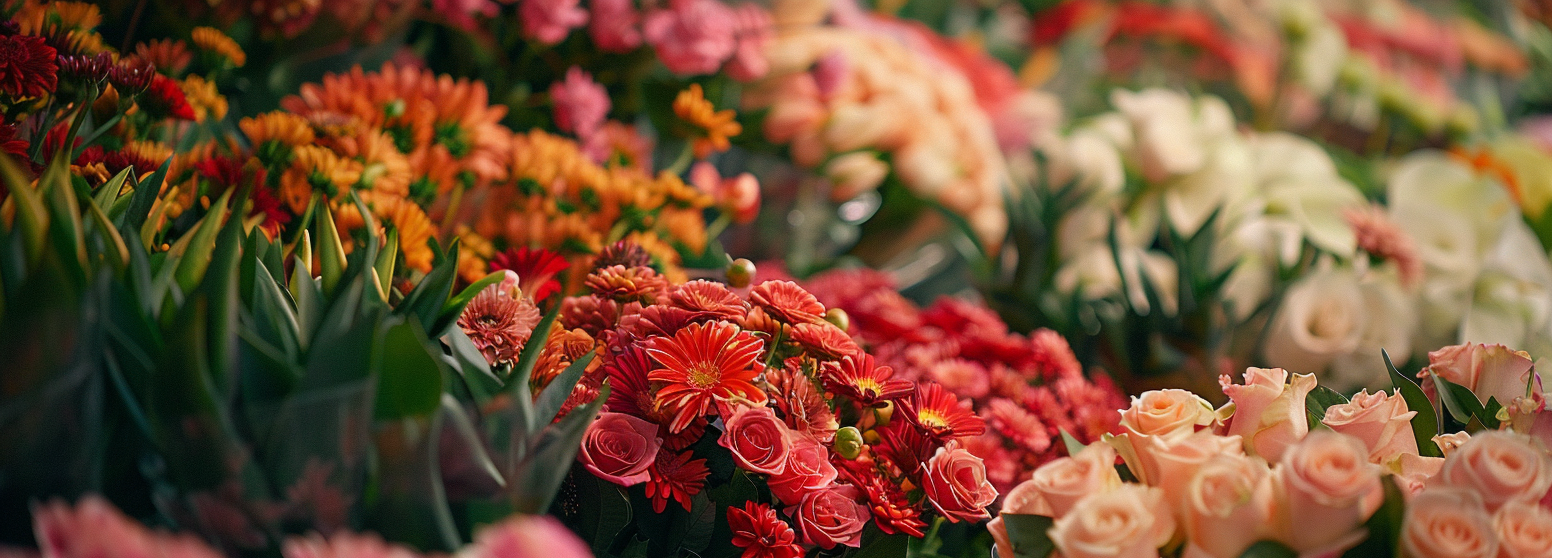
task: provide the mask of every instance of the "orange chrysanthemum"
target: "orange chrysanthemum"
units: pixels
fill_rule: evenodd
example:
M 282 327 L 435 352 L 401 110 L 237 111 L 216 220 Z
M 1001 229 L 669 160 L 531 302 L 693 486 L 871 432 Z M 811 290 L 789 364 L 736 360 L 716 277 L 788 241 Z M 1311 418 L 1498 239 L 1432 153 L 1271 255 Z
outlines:
M 619 265 L 614 265 L 606 268 L 596 270 L 587 277 L 585 285 L 600 296 L 612 299 L 622 303 L 635 301 L 647 304 L 655 303 L 667 290 L 667 282 L 651 268 L 639 266 L 629 268 Z
M 341 158 L 333 152 L 325 148 L 313 145 L 304 145 L 294 149 L 291 163 L 280 178 L 280 197 L 295 214 L 302 214 L 315 191 L 323 192 L 329 200 L 347 191 L 361 178 L 361 166 L 358 162 Z
M 810 323 L 821 321 L 826 310 L 816 297 L 792 281 L 766 281 L 752 288 L 748 296 L 751 302 L 762 309 L 773 318 L 789 324 Z
M 157 70 L 167 74 L 179 74 L 187 68 L 192 59 L 192 54 L 187 49 L 184 41 L 169 39 L 157 39 L 137 44 L 135 48 L 134 56 L 153 65 Z
M 246 54 L 236 42 L 228 36 L 215 28 L 207 27 L 197 27 L 192 31 L 191 38 L 194 45 L 199 49 L 211 52 L 231 62 L 233 66 L 240 67 L 246 63 Z
M 305 118 L 283 111 L 276 111 L 258 115 L 254 117 L 244 118 L 239 121 L 239 128 L 255 147 L 271 141 L 290 147 L 297 147 L 314 143 L 315 139 L 314 131 Z
M 197 121 L 203 122 L 223 119 L 228 111 L 228 103 L 225 97 L 219 93 L 214 82 L 208 81 L 197 75 L 188 75 L 181 84 L 186 100 L 194 112 Z
M 822 322 L 803 323 L 793 326 L 791 333 L 792 339 L 808 351 L 809 355 L 820 360 L 832 361 L 860 353 L 863 351 L 847 333 L 831 323 Z
M 760 360 L 763 342 L 733 325 L 723 322 L 688 325 L 671 337 L 661 337 L 651 340 L 647 352 L 662 366 L 648 374 L 649 381 L 665 383 L 656 394 L 658 403 L 676 414 L 669 431 L 680 432 L 695 419 L 709 414 L 713 403 L 740 401 L 762 406 L 766 400 L 765 392 L 753 383 L 764 368 Z
M 962 405 L 954 394 L 934 383 L 926 383 L 918 387 L 912 397 L 901 401 L 903 411 L 910 422 L 920 427 L 933 437 L 940 440 L 979 435 L 985 432 L 985 422 L 966 405 Z
M 742 131 L 742 127 L 735 119 L 736 115 L 733 110 L 717 111 L 710 101 L 705 98 L 703 90 L 699 84 L 692 84 L 685 90 L 680 92 L 673 103 L 673 109 L 676 116 L 682 121 L 698 130 L 693 141 L 693 149 L 697 157 L 704 158 L 715 152 L 725 151 L 730 148 L 729 138 L 739 135 Z

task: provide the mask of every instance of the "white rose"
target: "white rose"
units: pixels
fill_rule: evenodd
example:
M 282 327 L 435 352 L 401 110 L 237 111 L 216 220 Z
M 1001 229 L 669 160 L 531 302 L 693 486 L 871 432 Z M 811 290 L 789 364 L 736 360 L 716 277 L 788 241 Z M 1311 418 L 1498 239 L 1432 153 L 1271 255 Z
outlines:
M 1324 371 L 1334 359 L 1352 352 L 1360 346 L 1366 326 L 1365 297 L 1355 274 L 1347 268 L 1318 269 L 1294 283 L 1286 293 L 1270 331 L 1264 349 L 1266 359 L 1270 365 L 1287 369 L 1314 372 Z

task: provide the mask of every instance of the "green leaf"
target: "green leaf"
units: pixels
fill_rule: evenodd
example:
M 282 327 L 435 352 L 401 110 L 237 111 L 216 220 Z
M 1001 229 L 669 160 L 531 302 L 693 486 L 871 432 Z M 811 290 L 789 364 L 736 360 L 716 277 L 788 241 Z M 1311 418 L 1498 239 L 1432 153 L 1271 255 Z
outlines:
M 1014 556 L 1018 558 L 1046 558 L 1056 549 L 1049 536 L 1049 530 L 1054 523 L 1053 517 L 1027 514 L 1012 514 L 1004 513 L 999 515 L 1003 520 L 1013 547 Z
M 580 467 L 574 467 L 580 509 L 575 530 L 592 548 L 595 556 L 608 556 L 610 549 L 632 521 L 633 509 L 625 489 L 605 480 L 599 479 Z M 713 544 L 718 541 L 714 537 Z
M 131 194 L 129 206 L 120 217 L 120 230 L 122 235 L 143 237 L 142 229 L 158 195 L 169 168 L 172 159 L 168 158 L 161 164 L 159 168 L 144 180 L 138 183 Z
M 437 263 L 433 268 L 394 310 L 395 314 L 416 316 L 424 324 L 438 324 L 438 318 L 450 295 L 456 276 L 456 266 L 458 251 L 458 243 L 456 239 L 449 249 L 449 255 Z M 427 333 L 439 338 L 445 331 L 433 329 Z
M 444 305 L 432 331 L 445 331 L 451 328 L 467 304 L 476 296 L 487 287 L 501 282 L 505 278 L 505 274 L 502 270 L 489 274 L 462 290 L 458 295 L 452 297 Z
M 1332 406 L 1348 403 L 1348 399 L 1341 394 L 1324 386 L 1317 386 L 1306 396 L 1306 407 L 1311 428 L 1321 423 L 1325 415 L 1326 409 Z
M 1282 543 L 1270 540 L 1261 540 L 1254 543 L 1240 554 L 1240 558 L 1296 558 L 1299 556 L 1298 552 Z
M 1484 409 L 1474 393 L 1470 389 L 1447 380 L 1436 374 L 1431 374 L 1438 396 L 1451 416 L 1458 422 L 1462 424 L 1469 424 L 1472 419 L 1477 419 L 1485 425 L 1486 421 L 1481 419 Z
M 346 266 L 346 257 L 340 237 L 327 203 L 319 203 L 319 211 L 316 215 L 315 221 L 319 234 L 317 247 L 322 281 L 322 290 L 327 295 L 333 293 L 339 282 Z
M 174 246 L 171 252 L 180 256 L 179 264 L 175 273 L 176 282 L 184 292 L 190 292 L 198 285 L 210 263 L 212 254 L 215 248 L 216 239 L 228 214 L 226 209 L 232 193 L 228 191 L 215 202 L 190 235 L 180 239 L 179 246 Z
M 381 292 L 388 293 L 392 288 L 392 280 L 398 252 L 398 242 L 399 234 L 397 228 L 389 229 L 386 243 L 383 249 L 378 255 L 374 268 L 378 275 Z
M 502 390 L 504 384 L 501 379 L 494 374 L 483 355 L 461 328 L 452 328 L 441 338 L 449 353 L 444 356 L 444 360 L 458 372 L 456 380 L 464 383 L 477 406 L 482 406 Z
M 130 256 L 125 242 L 102 209 L 93 204 L 87 204 L 88 212 L 96 229 L 102 234 L 107 245 L 108 251 L 109 263 L 116 268 L 121 269 L 128 264 Z
M 1069 456 L 1075 456 L 1087 446 L 1079 441 L 1064 429 L 1059 429 L 1061 437 L 1068 455 Z
M 574 460 L 587 426 L 592 422 L 608 395 L 609 388 L 604 386 L 594 401 L 574 409 L 559 421 L 544 428 L 540 434 L 534 450 L 520 462 L 514 474 L 509 475 L 509 497 L 516 512 L 534 514 L 547 512 L 569 468 L 565 466 Z
M 442 394 L 442 375 L 445 371 L 444 364 L 437 356 L 441 352 L 433 347 L 416 320 L 411 318 L 388 328 L 383 337 L 383 362 L 379 373 L 375 415 L 378 420 L 392 420 L 428 414 L 436 410 L 440 403 Z
M 537 423 L 533 428 L 553 421 L 566 400 L 570 395 L 596 353 L 590 351 L 572 363 L 542 390 L 535 404 L 535 410 L 534 417 Z
M 83 227 L 80 216 L 80 207 L 63 160 L 58 160 L 39 177 L 39 193 L 43 195 L 49 212 L 48 228 L 51 243 L 61 265 L 65 266 L 68 278 L 76 282 L 77 287 L 85 286 L 88 263 Z
M 133 170 L 133 167 L 126 167 L 107 182 L 98 187 L 98 191 L 93 198 L 93 204 L 103 211 L 110 211 L 118 201 L 124 184 Z
M 520 393 L 525 397 L 531 398 L 528 385 L 539 356 L 549 336 L 553 322 L 557 319 L 560 305 L 556 305 L 550 312 L 543 316 L 533 330 L 533 334 L 523 348 L 507 382 L 507 388 L 515 393 Z
M 1406 403 L 1409 410 L 1416 412 L 1411 422 L 1420 455 L 1428 457 L 1442 457 L 1442 452 L 1433 440 L 1440 428 L 1439 419 L 1432 403 L 1417 384 L 1400 373 L 1393 364 L 1388 354 L 1382 350 L 1382 356 L 1393 384 Z
M 864 531 L 860 549 L 851 558 L 904 558 L 907 554 L 911 537 L 902 533 L 890 535 L 885 534 L 874 525 L 869 524 Z
M 48 215 L 40 191 L 32 187 L 32 182 L 9 155 L 0 154 L 0 175 L 4 180 L 10 195 L 8 199 L 15 200 L 15 216 L 10 230 L 20 229 L 28 260 L 33 262 L 42 255 L 47 229 Z

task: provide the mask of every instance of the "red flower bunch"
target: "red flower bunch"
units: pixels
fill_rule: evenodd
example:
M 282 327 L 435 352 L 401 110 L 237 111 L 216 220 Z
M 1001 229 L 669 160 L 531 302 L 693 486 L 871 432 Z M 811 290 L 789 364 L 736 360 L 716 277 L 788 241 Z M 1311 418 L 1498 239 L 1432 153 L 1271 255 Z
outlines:
M 1115 429 L 1120 418 L 1115 409 L 1126 407 L 1126 399 L 1105 375 L 1087 378 L 1066 341 L 1053 331 L 1039 330 L 1027 336 L 1010 333 L 1002 319 L 984 306 L 954 298 L 943 298 L 924 310 L 900 295 L 888 275 L 874 270 L 849 270 L 821 273 L 805 283 L 824 305 L 845 310 L 851 323 L 851 333 L 876 356 L 879 363 L 895 370 L 891 381 L 911 384 L 925 379 L 935 383 L 915 389 L 915 396 L 902 401 L 901 409 L 927 432 L 970 433 L 963 443 L 966 450 L 984 460 L 988 479 L 1004 493 L 1042 464 L 1064 454 L 1059 434 L 1064 430 L 1086 444 Z M 955 398 L 973 401 L 975 412 L 985 419 L 985 427 L 972 429 L 964 415 L 938 415 L 942 399 Z
M 57 58 L 55 49 L 45 44 L 44 37 L 25 35 L 0 35 L 0 91 L 13 98 L 31 98 L 42 97 L 54 91 L 57 85 Z

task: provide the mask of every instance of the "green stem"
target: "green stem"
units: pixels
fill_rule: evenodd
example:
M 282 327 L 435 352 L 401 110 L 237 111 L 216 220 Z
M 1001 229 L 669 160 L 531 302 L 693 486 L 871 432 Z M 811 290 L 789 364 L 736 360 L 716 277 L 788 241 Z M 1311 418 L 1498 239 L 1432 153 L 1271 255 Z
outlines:
M 725 213 L 719 212 L 718 216 L 712 224 L 707 227 L 707 239 L 717 239 L 723 231 L 730 225 L 731 221 L 730 217 Z
M 693 160 L 692 142 L 686 142 L 675 160 L 664 170 L 675 175 L 681 175 L 688 169 Z

